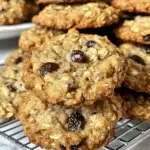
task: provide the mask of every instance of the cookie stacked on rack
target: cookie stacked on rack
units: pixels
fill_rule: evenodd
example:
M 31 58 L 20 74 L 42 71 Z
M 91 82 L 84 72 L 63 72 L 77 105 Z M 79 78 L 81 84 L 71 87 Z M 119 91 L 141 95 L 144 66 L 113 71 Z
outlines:
M 122 40 L 122 45 L 121 43 L 119 47 L 122 52 L 123 52 L 124 56 L 128 59 L 129 66 L 125 80 L 123 84 L 127 89 L 120 90 L 120 92 L 123 97 L 126 101 L 126 105 L 127 113 L 128 117 L 135 119 L 146 120 L 150 120 L 150 65 L 150 12 L 150 1 L 144 0 L 134 1 L 136 0 L 113 0 L 112 2 L 113 6 L 125 12 L 127 12 L 123 15 L 123 19 L 119 24 L 114 30 L 115 33 L 118 39 Z
M 116 23 L 119 19 L 120 10 L 115 9 L 104 1 L 83 3 L 75 3 L 75 1 L 65 1 L 60 4 L 48 4 L 38 15 L 33 18 L 33 21 L 37 26 L 33 29 L 24 32 L 21 37 L 19 43 L 20 47 L 25 51 L 32 52 L 31 56 L 27 57 L 26 56 L 23 77 L 23 81 L 28 91 L 16 97 L 14 102 L 15 106 L 19 106 L 19 118 L 22 122 L 24 126 L 25 132 L 32 142 L 40 146 L 48 149 L 52 148 L 57 149 L 95 149 L 107 144 L 112 135 L 113 135 L 116 124 L 122 115 L 122 101 L 114 93 L 114 89 L 120 86 L 124 79 L 125 75 L 125 60 L 115 45 L 110 42 L 106 36 L 104 37 L 98 35 L 81 33 L 75 29 L 81 29 L 98 28 Z M 72 4 L 64 4 L 64 2 L 69 2 Z M 31 33 L 36 39 L 31 38 Z
M 120 17 L 120 10 L 110 5 L 110 1 L 102 1 L 94 2 L 75 0 L 38 0 L 39 4 L 44 4 L 45 8 L 36 16 L 34 16 L 33 21 L 37 26 L 22 33 L 19 42 L 19 49 L 11 54 L 5 62 L 5 67 L 1 69 L 1 85 L 0 94 L 1 98 L 0 105 L 0 118 L 15 119 L 19 119 L 23 124 L 25 133 L 33 143 L 44 148 L 48 149 L 52 148 L 58 150 L 91 150 L 99 148 L 108 144 L 109 140 L 114 134 L 114 129 L 119 119 L 123 117 L 133 118 L 143 120 L 150 120 L 150 111 L 149 94 L 139 93 L 139 87 L 144 85 L 143 90 L 149 87 L 146 77 L 142 78 L 142 74 L 148 76 L 145 72 L 149 59 L 142 46 L 140 46 L 140 50 L 135 44 L 122 44 L 119 48 L 113 44 L 108 40 L 107 36 L 101 36 L 97 34 L 87 34 L 87 32 L 92 33 L 95 27 L 95 31 L 104 30 L 101 28 L 118 22 Z M 135 92 L 124 88 L 118 88 L 122 85 L 132 89 L 129 80 L 133 83 L 141 83 L 134 87 Z M 141 75 L 139 77 L 137 66 L 141 69 L 140 71 Z M 117 28 L 115 31 L 121 29 Z M 147 59 L 144 59 L 145 55 Z

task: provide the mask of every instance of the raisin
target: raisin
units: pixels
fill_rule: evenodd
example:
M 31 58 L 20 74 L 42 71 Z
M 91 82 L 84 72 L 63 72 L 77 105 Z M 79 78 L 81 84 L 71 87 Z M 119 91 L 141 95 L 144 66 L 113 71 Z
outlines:
M 66 150 L 65 146 L 64 146 L 60 144 L 60 150 Z
M 150 42 L 150 34 L 149 34 L 145 36 L 143 36 L 143 40 L 146 42 Z
M 68 92 L 72 92 L 76 90 L 76 86 L 73 84 L 68 84 Z
M 40 71 L 41 75 L 43 76 L 47 74 L 47 73 L 51 73 L 58 70 L 59 68 L 59 64 L 50 62 L 46 63 L 45 64 L 41 66 Z
M 7 87 L 10 91 L 11 92 L 16 92 L 16 88 L 11 85 L 7 85 Z
M 70 116 L 68 120 L 68 127 L 69 131 L 77 132 L 81 131 L 79 130 L 82 129 L 84 125 L 84 118 L 79 112 L 74 110 L 72 114 Z
M 134 55 L 129 58 L 140 64 L 145 65 L 145 63 L 143 59 L 136 55 Z
M 86 44 L 88 48 L 92 47 L 96 44 L 95 41 L 88 41 Z
M 81 101 L 84 102 L 86 101 L 86 99 L 82 93 L 81 97 Z
M 4 13 L 5 11 L 4 7 L 3 9 L 2 7 L 0 10 L 0 13 Z
M 86 58 L 84 52 L 83 52 L 79 50 L 73 50 L 71 53 L 71 59 L 73 62 L 82 63 L 86 61 Z
M 145 48 L 145 52 L 146 54 L 150 54 L 150 48 L 146 47 Z
M 76 145 L 71 145 L 70 148 L 72 150 L 78 150 L 78 149 L 82 144 L 82 142 Z
M 22 62 L 23 60 L 23 58 L 22 57 L 18 57 L 15 61 L 15 64 L 18 64 Z

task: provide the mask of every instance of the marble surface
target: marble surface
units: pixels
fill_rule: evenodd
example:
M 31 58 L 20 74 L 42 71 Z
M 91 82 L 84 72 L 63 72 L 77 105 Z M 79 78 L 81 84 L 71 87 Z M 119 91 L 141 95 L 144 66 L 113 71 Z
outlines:
M 0 150 L 26 150 L 24 149 L 13 142 L 4 137 L 0 135 Z

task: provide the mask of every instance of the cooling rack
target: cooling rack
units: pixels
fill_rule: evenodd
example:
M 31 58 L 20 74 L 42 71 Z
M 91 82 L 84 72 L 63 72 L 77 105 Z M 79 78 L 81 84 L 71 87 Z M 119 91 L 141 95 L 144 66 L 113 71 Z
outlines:
M 150 139 L 150 122 L 143 122 L 135 120 L 123 119 L 121 119 L 117 124 L 115 132 L 116 132 L 115 136 L 111 139 L 110 144 L 106 147 L 101 148 L 100 150 L 129 150 L 132 146 L 133 148 L 134 143 L 138 144 L 139 142 L 144 141 L 148 136 Z M 1 135 L 14 142 L 19 145 L 26 150 L 44 150 L 31 143 L 28 138 L 24 135 L 23 127 L 20 121 L 14 120 L 10 121 L 7 121 L 0 123 L 0 135 Z M 150 143 L 148 142 L 149 144 L 148 149 L 147 148 L 143 149 L 143 148 L 138 150 L 149 150 L 150 150 Z M 134 150 L 136 150 L 135 148 Z

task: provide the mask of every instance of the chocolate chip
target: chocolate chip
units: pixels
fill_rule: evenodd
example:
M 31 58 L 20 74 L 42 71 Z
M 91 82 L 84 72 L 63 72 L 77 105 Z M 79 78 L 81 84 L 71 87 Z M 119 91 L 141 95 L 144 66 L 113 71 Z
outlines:
M 59 68 L 59 64 L 50 62 L 43 64 L 40 69 L 40 72 L 42 76 L 46 75 L 47 73 L 51 73 L 57 71 Z
M 60 150 L 66 150 L 65 146 L 64 146 L 60 144 Z
M 88 48 L 92 47 L 96 44 L 95 41 L 88 41 L 86 44 Z
M 72 61 L 74 62 L 81 63 L 85 62 L 86 60 L 86 58 L 84 52 L 83 52 L 79 50 L 74 50 L 71 52 L 71 56 L 70 56 Z
M 129 58 L 140 64 L 145 65 L 145 63 L 143 59 L 136 55 L 134 55 Z
M 146 42 L 150 42 L 150 34 L 149 34 L 145 36 L 143 36 L 143 40 Z
M 23 58 L 22 57 L 18 57 L 15 61 L 15 64 L 18 64 L 22 62 L 23 60 Z
M 81 131 L 79 130 L 82 129 L 84 125 L 84 118 L 79 112 L 74 110 L 72 114 L 70 116 L 68 120 L 68 127 L 69 131 L 77 132 Z
M 7 89 L 8 88 L 10 92 L 16 92 L 16 88 L 11 85 L 7 85 Z

